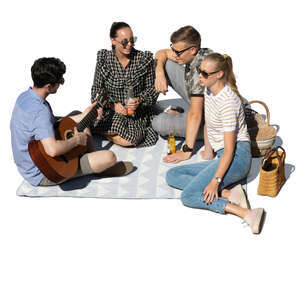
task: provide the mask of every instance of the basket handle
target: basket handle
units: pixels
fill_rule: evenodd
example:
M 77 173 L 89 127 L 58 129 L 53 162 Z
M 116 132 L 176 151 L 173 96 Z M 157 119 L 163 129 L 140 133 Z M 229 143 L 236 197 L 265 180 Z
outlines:
M 279 146 L 278 147 L 277 145 L 276 150 L 279 157 L 278 149 L 280 148 L 282 150 L 283 162 L 284 162 L 286 157 L 286 153 L 283 147 Z
M 282 165 L 282 159 L 281 161 L 280 156 L 278 151 L 279 147 L 282 151 L 283 153 L 283 162 L 285 161 L 286 153 L 284 149 L 280 146 L 277 146 L 277 147 L 270 149 L 266 154 L 262 161 L 262 165 L 270 158 L 273 153 L 276 153 L 276 156 L 280 166 L 280 170 L 283 166 Z
M 270 123 L 270 112 L 267 105 L 262 101 L 258 100 L 252 100 L 248 102 L 245 106 L 247 106 L 254 103 L 258 103 L 262 105 L 265 109 L 267 118 L 267 124 L 269 127 Z

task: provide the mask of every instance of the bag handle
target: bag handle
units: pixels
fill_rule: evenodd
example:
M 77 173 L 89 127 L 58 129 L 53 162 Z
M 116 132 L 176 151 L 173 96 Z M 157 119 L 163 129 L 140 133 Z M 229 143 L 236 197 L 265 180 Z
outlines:
M 268 107 L 263 101 L 257 100 L 252 100 L 248 102 L 245 106 L 246 108 L 249 104 L 250 105 L 254 103 L 256 103 L 260 104 L 265 108 L 267 120 L 267 124 L 269 127 L 270 123 L 270 112 Z
M 275 147 L 277 148 L 277 153 L 279 157 L 278 149 L 280 148 L 282 151 L 283 161 L 285 161 L 286 155 L 286 153 L 283 147 L 279 146 Z
M 276 153 L 276 157 L 279 163 L 280 170 L 283 166 L 282 165 L 285 160 L 286 154 L 285 150 L 281 146 L 277 146 L 277 147 L 270 149 L 266 154 L 262 161 L 262 165 L 270 158 L 273 153 Z M 283 163 L 282 161 L 279 154 L 278 149 L 280 148 L 282 150 L 283 156 Z

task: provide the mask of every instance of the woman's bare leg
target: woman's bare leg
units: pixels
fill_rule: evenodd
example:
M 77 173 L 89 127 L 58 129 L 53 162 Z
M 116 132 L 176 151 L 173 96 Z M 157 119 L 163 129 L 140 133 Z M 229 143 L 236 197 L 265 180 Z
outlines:
M 230 201 L 231 203 L 239 206 L 245 208 L 250 208 L 250 205 L 248 201 L 245 193 L 241 184 L 238 184 L 230 190 L 226 189 L 223 189 L 221 192 L 221 197 L 226 199 Z
M 109 141 L 122 146 L 132 146 L 133 144 L 116 134 L 105 133 L 101 133 L 101 135 L 103 135 L 108 141 L 109 139 Z
M 228 200 L 230 195 L 230 190 L 227 189 L 223 189 L 221 192 L 221 197 Z
M 249 214 L 251 210 L 249 209 L 243 208 L 235 204 L 233 204 L 229 202 L 225 207 L 225 211 L 231 214 L 237 215 L 238 216 L 242 218 L 243 218 L 248 214 Z M 229 200 L 230 194 L 230 190 L 226 189 L 223 189 L 221 192 L 221 197 L 225 199 Z
M 246 215 L 247 215 L 252 211 L 249 209 L 243 208 L 234 204 L 232 204 L 229 202 L 228 202 L 225 207 L 225 212 L 228 213 L 238 216 L 244 219 Z
M 251 229 L 253 234 L 259 234 L 261 231 L 263 223 L 263 221 L 265 213 L 263 208 L 257 208 L 253 209 L 242 207 L 238 205 L 228 202 L 225 207 L 225 212 L 228 213 L 235 215 L 241 218 L 249 225 Z M 230 196 L 231 190 L 229 190 L 225 189 L 221 191 L 222 198 L 228 199 L 229 198 L 225 198 Z
M 119 136 L 120 135 L 117 135 L 113 136 L 107 136 L 106 138 L 110 141 L 116 144 L 123 146 L 132 146 L 133 144 Z
M 248 214 L 252 211 L 251 210 L 246 208 L 243 208 L 237 205 L 233 204 L 229 202 L 228 202 L 225 207 L 225 212 L 232 214 L 233 214 L 242 218 L 243 218 Z M 230 196 L 230 190 L 226 189 L 223 189 L 221 192 L 221 197 L 228 200 Z

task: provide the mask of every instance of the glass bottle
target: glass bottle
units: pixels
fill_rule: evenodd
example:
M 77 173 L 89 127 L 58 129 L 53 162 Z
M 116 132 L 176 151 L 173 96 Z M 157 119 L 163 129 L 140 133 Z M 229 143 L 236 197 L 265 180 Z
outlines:
M 133 87 L 130 85 L 129 84 L 127 93 L 126 106 L 126 111 L 127 115 L 131 116 L 134 115 L 134 110 L 128 107 L 128 105 L 132 100 L 134 97 Z
M 167 154 L 172 154 L 176 152 L 175 143 L 175 138 L 173 132 L 174 131 L 171 131 L 168 138 L 168 143 L 169 153 Z

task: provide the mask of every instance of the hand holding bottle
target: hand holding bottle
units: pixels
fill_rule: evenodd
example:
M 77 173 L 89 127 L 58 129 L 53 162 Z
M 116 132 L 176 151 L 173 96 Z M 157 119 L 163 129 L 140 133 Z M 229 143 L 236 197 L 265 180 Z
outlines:
M 124 116 L 127 115 L 127 111 L 125 107 L 120 103 L 114 103 L 114 111 L 117 113 L 124 115 Z
M 125 100 L 127 115 L 133 115 L 135 111 L 140 103 L 140 102 L 139 98 L 130 98 Z
M 132 86 L 130 85 L 128 86 L 127 95 L 127 99 L 125 100 L 126 108 L 127 115 L 131 116 L 135 114 L 134 113 L 136 109 L 140 102 L 140 99 L 136 97 L 134 97 L 134 90 Z

